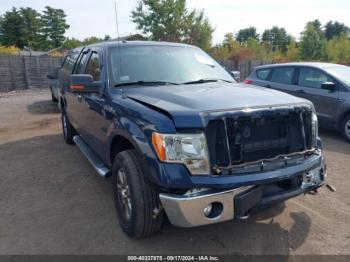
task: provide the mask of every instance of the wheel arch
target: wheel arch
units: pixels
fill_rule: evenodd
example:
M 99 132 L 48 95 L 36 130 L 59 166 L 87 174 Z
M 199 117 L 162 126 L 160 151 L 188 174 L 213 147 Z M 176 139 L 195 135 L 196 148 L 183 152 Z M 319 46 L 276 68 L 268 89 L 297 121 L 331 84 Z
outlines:
M 113 137 L 110 144 L 110 154 L 109 159 L 110 163 L 113 163 L 113 161 L 116 155 L 121 152 L 130 149 L 136 149 L 139 153 L 140 151 L 129 139 L 122 135 L 118 134 Z
M 338 129 L 342 128 L 342 125 L 345 118 L 349 115 L 350 115 L 350 108 L 348 109 L 343 111 L 338 118 L 337 123 L 337 127 Z
M 109 161 L 110 167 L 112 167 L 115 156 L 119 153 L 126 150 L 134 149 L 139 155 L 147 178 L 151 182 L 157 184 L 159 180 L 159 175 L 156 167 L 158 167 L 155 161 L 157 161 L 155 155 L 154 157 L 151 148 L 150 150 L 150 145 L 146 144 L 145 141 L 141 141 L 133 137 L 123 133 L 119 133 L 112 137 L 109 150 L 109 155 L 107 155 Z

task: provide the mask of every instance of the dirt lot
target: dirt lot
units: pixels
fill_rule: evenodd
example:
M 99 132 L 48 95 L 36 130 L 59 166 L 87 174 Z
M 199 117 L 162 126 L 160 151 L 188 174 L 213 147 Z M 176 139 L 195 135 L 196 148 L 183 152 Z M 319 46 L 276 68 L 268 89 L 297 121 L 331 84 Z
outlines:
M 298 197 L 267 211 L 251 217 L 246 221 L 235 221 L 203 227 L 188 229 L 175 228 L 167 223 L 161 233 L 148 239 L 132 240 L 125 236 L 117 225 L 111 190 L 110 179 L 100 178 L 75 146 L 66 145 L 62 140 L 60 118 L 56 105 L 50 101 L 50 97 L 47 91 L 33 91 L 13 94 L 0 94 L 0 254 L 204 254 L 350 254 L 350 183 L 349 179 L 350 161 L 350 145 L 344 142 L 336 132 L 321 131 L 328 163 L 328 182 L 338 190 L 332 193 L 324 187 L 320 189 L 317 196 L 308 195 Z

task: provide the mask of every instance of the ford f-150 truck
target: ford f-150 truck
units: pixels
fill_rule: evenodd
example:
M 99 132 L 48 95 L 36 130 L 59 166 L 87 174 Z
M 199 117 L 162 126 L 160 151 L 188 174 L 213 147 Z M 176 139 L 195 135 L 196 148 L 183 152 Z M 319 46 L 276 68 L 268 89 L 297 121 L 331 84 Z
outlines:
M 192 227 L 236 219 L 245 219 L 253 212 L 318 188 L 323 185 L 327 173 L 318 132 L 317 118 L 312 102 L 277 91 L 255 86 L 237 83 L 231 75 L 201 49 L 185 44 L 154 42 L 122 41 L 101 43 L 71 50 L 58 73 L 61 97 L 59 102 L 62 109 L 62 122 L 64 139 L 69 144 L 76 144 L 100 175 L 106 177 L 110 176 L 113 188 L 115 205 L 119 222 L 124 232 L 133 237 L 144 237 L 159 231 L 166 215 L 174 226 Z

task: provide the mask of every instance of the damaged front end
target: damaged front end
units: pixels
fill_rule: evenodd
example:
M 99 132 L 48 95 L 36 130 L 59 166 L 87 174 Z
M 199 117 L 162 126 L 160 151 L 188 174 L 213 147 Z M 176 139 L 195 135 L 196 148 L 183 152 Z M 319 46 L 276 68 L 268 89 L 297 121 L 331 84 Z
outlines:
M 327 172 L 325 162 L 321 152 L 321 146 L 317 131 L 317 119 L 313 106 L 309 104 L 300 104 L 296 105 L 218 112 L 209 112 L 202 116 L 206 124 L 205 133 L 209 155 L 211 172 L 210 178 L 201 188 L 190 189 L 186 194 L 160 193 L 160 200 L 172 224 L 182 227 L 189 227 L 214 223 L 235 219 L 245 219 L 252 213 L 277 203 L 317 189 L 323 185 Z M 210 186 L 209 181 L 214 185 L 225 183 L 227 187 L 223 189 L 216 189 Z M 193 181 L 199 181 L 204 177 L 192 175 Z
M 317 118 L 312 104 L 300 104 L 291 106 L 282 106 L 220 112 L 207 112 L 203 116 L 207 123 L 205 132 L 212 171 L 212 175 L 224 175 L 241 174 L 255 172 L 263 172 L 285 167 L 286 166 L 296 164 L 309 156 L 320 153 L 317 144 Z

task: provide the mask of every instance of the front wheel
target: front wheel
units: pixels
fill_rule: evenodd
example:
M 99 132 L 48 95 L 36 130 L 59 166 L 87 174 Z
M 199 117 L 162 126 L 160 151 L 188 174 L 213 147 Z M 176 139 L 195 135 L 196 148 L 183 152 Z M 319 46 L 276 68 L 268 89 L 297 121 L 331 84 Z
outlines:
M 341 129 L 344 138 L 345 138 L 346 141 L 350 143 L 350 115 L 347 115 L 344 119 L 342 123 L 342 131 Z
M 158 195 L 159 193 L 158 188 L 146 179 L 140 156 L 136 150 L 127 150 L 118 154 L 114 159 L 112 172 L 113 182 L 114 200 L 120 226 L 125 233 L 131 237 L 136 238 L 145 237 L 154 234 L 160 230 L 164 219 L 164 212 L 161 206 Z

